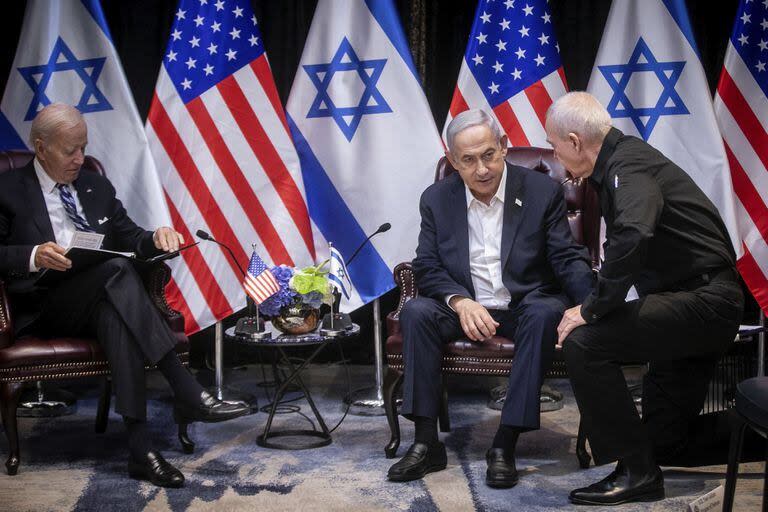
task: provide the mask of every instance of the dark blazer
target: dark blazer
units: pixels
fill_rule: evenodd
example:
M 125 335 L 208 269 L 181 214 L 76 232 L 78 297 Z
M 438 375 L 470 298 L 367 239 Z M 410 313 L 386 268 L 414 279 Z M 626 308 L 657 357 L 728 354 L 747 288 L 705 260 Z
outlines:
M 565 292 L 574 304 L 579 304 L 591 292 L 593 281 L 587 250 L 573 241 L 566 215 L 566 204 L 561 187 L 547 175 L 522 167 L 506 164 L 507 172 L 501 245 L 502 281 L 511 294 L 510 310 L 545 296 Z M 413 265 L 420 294 L 443 301 L 447 295 L 456 294 L 476 298 L 470 273 L 467 207 L 464 183 L 458 173 L 454 173 L 428 187 L 422 195 L 420 204 L 421 228 L 417 250 Z
M 29 261 L 33 247 L 55 239 L 42 192 L 32 162 L 24 167 L 0 174 L 0 277 L 5 281 L 8 292 L 14 296 L 14 305 L 17 310 L 18 304 L 22 306 L 21 318 L 15 312 L 17 329 L 31 322 L 39 312 L 39 303 L 45 292 L 34 286 L 37 274 L 29 274 Z M 87 221 L 96 232 L 104 234 L 103 249 L 135 252 L 144 257 L 159 253 L 152 239 L 152 233 L 139 227 L 130 219 L 121 203 L 116 197 L 114 188 L 107 178 L 91 171 L 82 171 L 74 184 Z

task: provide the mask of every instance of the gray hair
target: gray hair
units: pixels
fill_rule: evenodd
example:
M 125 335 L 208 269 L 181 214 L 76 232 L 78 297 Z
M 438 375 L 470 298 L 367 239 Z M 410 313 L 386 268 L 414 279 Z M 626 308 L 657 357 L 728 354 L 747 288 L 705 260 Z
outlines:
M 453 154 L 454 139 L 458 133 L 475 126 L 487 126 L 491 131 L 497 143 L 504 134 L 494 119 L 489 114 L 482 110 L 478 109 L 470 109 L 462 112 L 452 119 L 447 128 L 446 133 L 446 140 L 449 151 Z
M 57 131 L 63 128 L 71 128 L 84 121 L 82 114 L 75 107 L 62 103 L 52 103 L 43 108 L 36 116 L 32 123 L 29 138 L 29 142 L 34 149 L 36 139 L 45 141 L 49 140 Z
M 546 117 L 550 124 L 559 137 L 566 138 L 569 133 L 575 133 L 583 138 L 588 143 L 601 142 L 611 126 L 611 117 L 603 105 L 591 94 L 581 91 L 572 91 L 562 96 L 552 103 L 547 111 Z

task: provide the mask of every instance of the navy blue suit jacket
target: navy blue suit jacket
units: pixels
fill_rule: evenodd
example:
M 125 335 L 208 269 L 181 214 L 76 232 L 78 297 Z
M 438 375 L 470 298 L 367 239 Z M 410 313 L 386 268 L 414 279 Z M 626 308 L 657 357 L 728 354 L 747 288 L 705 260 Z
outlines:
M 566 217 L 566 204 L 561 187 L 547 175 L 522 167 L 507 164 L 507 172 L 501 244 L 502 280 L 511 295 L 510 308 L 566 293 L 572 304 L 580 304 L 592 289 L 593 278 L 586 249 L 574 242 Z M 420 294 L 441 301 L 448 295 L 455 294 L 476 298 L 470 273 L 467 207 L 464 183 L 457 172 L 425 189 L 420 201 L 421 227 L 416 255 L 413 265 Z
M 0 174 L 0 277 L 5 281 L 8 292 L 15 296 L 14 309 L 22 307 L 21 316 L 15 313 L 17 328 L 32 321 L 39 311 L 41 297 L 45 292 L 33 286 L 38 274 L 29 274 L 29 261 L 33 246 L 55 240 L 44 198 L 32 162 L 25 166 Z M 121 203 L 116 197 L 114 188 L 107 178 L 94 172 L 82 171 L 73 184 L 87 221 L 96 232 L 105 235 L 102 247 L 109 250 L 132 252 L 144 257 L 160 254 L 152 239 L 152 233 L 139 227 L 130 219 Z

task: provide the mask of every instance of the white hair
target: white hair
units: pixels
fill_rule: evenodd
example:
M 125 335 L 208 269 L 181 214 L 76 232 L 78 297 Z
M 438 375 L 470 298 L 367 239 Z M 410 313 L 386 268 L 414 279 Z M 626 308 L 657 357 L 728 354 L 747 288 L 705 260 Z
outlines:
M 45 107 L 37 114 L 32 123 L 29 138 L 30 142 L 33 148 L 37 139 L 48 141 L 57 132 L 61 129 L 71 128 L 84 121 L 82 114 L 75 107 L 62 103 L 52 103 Z
M 572 91 L 562 96 L 552 103 L 547 111 L 546 117 L 551 127 L 559 137 L 565 139 L 569 133 L 574 133 L 580 136 L 588 143 L 601 142 L 611 126 L 611 117 L 603 105 L 591 94 L 581 91 Z
M 454 141 L 456 136 L 461 132 L 469 128 L 476 126 L 487 126 L 491 131 L 496 141 L 499 142 L 501 138 L 504 134 L 493 118 L 487 113 L 480 109 L 470 109 L 462 112 L 452 119 L 447 128 L 446 133 L 446 140 L 449 151 L 453 154 Z

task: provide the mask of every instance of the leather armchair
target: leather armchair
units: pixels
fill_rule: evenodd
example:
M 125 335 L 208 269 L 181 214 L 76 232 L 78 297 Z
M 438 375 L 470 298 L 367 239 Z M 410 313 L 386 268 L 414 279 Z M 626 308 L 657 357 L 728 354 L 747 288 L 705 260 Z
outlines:
M 98 376 L 106 377 L 99 402 L 95 430 L 102 434 L 106 429 L 111 396 L 110 373 L 108 363 L 99 343 L 94 339 L 66 337 L 46 338 L 26 335 L 15 339 L 13 325 L 13 304 L 6 293 L 4 284 L 0 275 L 0 412 L 10 451 L 6 466 L 9 475 L 16 475 L 20 461 L 20 455 L 16 411 L 23 383 L 47 380 L 71 379 Z M 184 333 L 184 320 L 182 315 L 169 307 L 164 294 L 165 285 L 170 278 L 170 268 L 163 263 L 157 263 L 143 277 L 144 283 L 153 302 L 167 319 L 177 339 L 176 350 L 183 363 L 188 364 L 189 354 L 189 342 Z M 0 151 L 0 173 L 26 165 L 34 156 L 29 151 Z M 81 172 L 97 172 L 105 174 L 101 163 L 93 157 L 87 156 Z M 179 425 L 179 437 L 186 453 L 191 453 L 195 445 L 187 436 L 186 425 Z
M 600 209 L 597 194 L 586 180 L 566 181 L 567 175 L 565 169 L 556 161 L 552 150 L 532 147 L 509 148 L 506 159 L 509 163 L 530 168 L 548 175 L 563 186 L 567 207 L 569 225 L 575 240 L 588 248 L 594 269 L 599 266 L 600 244 Z M 466 375 L 505 376 L 509 374 L 515 351 L 514 340 L 499 336 L 494 336 L 488 340 L 477 342 L 462 338 L 444 344 L 442 363 L 443 389 L 441 409 L 439 420 L 441 432 L 451 431 L 447 410 L 447 397 L 445 378 L 448 374 Z M 404 262 L 394 268 L 394 279 L 401 293 L 397 308 L 387 316 L 387 331 L 386 350 L 388 367 L 384 383 L 384 393 L 385 409 L 392 437 L 385 449 L 386 458 L 394 458 L 400 442 L 400 432 L 395 400 L 395 395 L 401 386 L 403 374 L 402 339 L 399 322 L 399 315 L 405 303 L 419 294 L 410 262 Z M 577 456 L 582 467 L 588 467 L 590 458 L 585 446 L 586 439 L 580 425 L 577 443 Z M 438 163 L 435 175 L 435 181 L 442 179 L 455 171 L 444 156 Z M 559 349 L 555 355 L 555 362 L 549 375 L 566 376 L 563 361 Z

